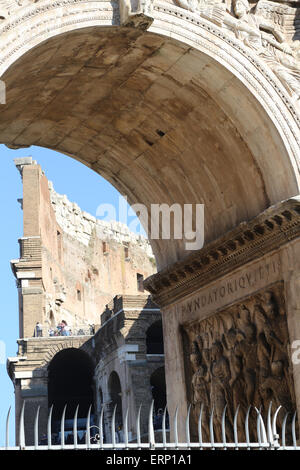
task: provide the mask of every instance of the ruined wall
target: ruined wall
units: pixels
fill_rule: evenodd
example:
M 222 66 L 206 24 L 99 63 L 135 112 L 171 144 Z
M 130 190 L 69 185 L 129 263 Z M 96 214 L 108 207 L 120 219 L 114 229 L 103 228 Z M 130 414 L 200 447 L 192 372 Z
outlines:
M 106 438 L 111 439 L 111 419 L 115 404 L 114 395 L 114 389 L 110 387 L 112 374 L 118 376 L 120 381 L 122 413 L 118 405 L 117 416 L 120 412 L 124 424 L 126 411 L 128 408 L 128 426 L 130 439 L 136 437 L 136 422 L 138 411 L 141 404 L 141 435 L 147 434 L 149 411 L 152 399 L 151 375 L 157 370 L 164 367 L 164 354 L 148 354 L 146 341 L 148 328 L 161 319 L 161 314 L 157 305 L 151 301 L 150 296 L 139 296 L 116 296 L 101 317 L 102 325 L 94 337 L 95 345 L 95 356 L 97 364 L 95 371 L 95 379 L 97 398 L 97 409 L 99 415 L 102 406 L 104 406 L 104 425 Z
M 35 324 L 38 320 L 43 324 L 44 330 L 43 335 L 47 335 L 50 327 L 55 327 L 63 318 L 74 329 L 83 324 L 99 324 L 101 313 L 114 295 L 139 294 L 137 273 L 145 278 L 155 272 L 155 261 L 148 241 L 141 236 L 131 233 L 125 225 L 115 222 L 108 223 L 99 220 L 80 209 L 77 204 L 69 202 L 67 198 L 56 193 L 39 166 L 29 158 L 15 161 L 22 173 L 23 184 L 24 237 L 21 241 L 21 259 L 12 261 L 12 266 L 17 278 L 20 279 L 20 270 L 22 270 L 20 285 L 22 314 L 24 327 L 20 327 L 20 337 L 32 336 Z M 32 261 L 36 258 L 39 266 L 32 266 Z M 29 298 L 29 292 L 25 290 L 31 289 Z

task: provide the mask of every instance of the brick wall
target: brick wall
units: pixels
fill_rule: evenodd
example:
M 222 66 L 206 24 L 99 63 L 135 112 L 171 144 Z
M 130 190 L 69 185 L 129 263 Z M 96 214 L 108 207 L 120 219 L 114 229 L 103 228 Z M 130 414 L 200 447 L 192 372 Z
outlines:
M 147 277 L 156 271 L 154 258 L 148 241 L 137 235 L 129 232 L 128 227 L 116 222 L 107 223 L 99 220 L 80 209 L 77 204 L 69 201 L 66 196 L 58 195 L 38 164 L 29 158 L 14 161 L 22 174 L 23 182 L 23 215 L 24 235 L 20 240 L 20 259 L 12 261 L 12 267 L 17 278 L 21 296 L 20 308 L 23 303 L 20 337 L 32 336 L 36 321 L 42 322 L 46 335 L 51 324 L 66 320 L 71 327 L 83 324 L 100 324 L 100 314 L 115 295 L 137 295 L 141 293 L 138 287 L 137 274 Z

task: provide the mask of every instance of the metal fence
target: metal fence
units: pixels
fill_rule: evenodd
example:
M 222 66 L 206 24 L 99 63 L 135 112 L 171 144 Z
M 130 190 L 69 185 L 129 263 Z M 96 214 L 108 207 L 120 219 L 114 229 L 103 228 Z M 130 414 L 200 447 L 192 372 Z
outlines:
M 184 420 L 185 430 L 185 441 L 179 441 L 178 424 L 178 406 L 172 420 L 172 442 L 167 439 L 169 433 L 167 427 L 168 411 L 164 410 L 162 421 L 162 427 L 160 431 L 160 442 L 156 440 L 157 432 L 154 428 L 154 401 L 151 405 L 148 417 L 148 431 L 147 438 L 141 435 L 141 405 L 138 411 L 136 421 L 136 435 L 134 440 L 129 440 L 128 421 L 128 408 L 125 415 L 122 442 L 118 442 L 116 431 L 116 405 L 114 408 L 110 425 L 111 437 L 110 442 L 105 442 L 104 435 L 104 406 L 101 410 L 97 427 L 91 423 L 91 405 L 86 418 L 85 443 L 80 443 L 78 437 L 78 412 L 79 406 L 77 406 L 73 421 L 73 444 L 67 444 L 65 439 L 66 405 L 64 408 L 60 422 L 60 431 L 61 441 L 58 445 L 52 443 L 52 419 L 53 405 L 50 409 L 48 417 L 46 444 L 39 441 L 39 418 L 40 406 L 37 410 L 34 423 L 34 445 L 26 445 L 25 426 L 24 419 L 25 401 L 20 412 L 19 433 L 19 446 L 10 446 L 9 435 L 10 408 L 6 420 L 6 444 L 0 450 L 62 450 L 66 449 L 105 450 L 123 450 L 127 449 L 142 450 L 189 450 L 193 449 L 206 450 L 300 450 L 300 446 L 297 437 L 296 413 L 285 413 L 280 424 L 278 422 L 278 416 L 281 406 L 272 413 L 272 402 L 269 406 L 265 420 L 260 409 L 249 406 L 245 416 L 241 417 L 240 407 L 236 409 L 233 420 L 233 439 L 229 440 L 227 434 L 228 417 L 226 415 L 227 405 L 223 411 L 221 422 L 217 423 L 220 427 L 222 438 L 217 442 L 215 438 L 216 418 L 213 407 L 209 414 L 208 424 L 204 423 L 203 416 L 203 406 L 201 406 L 197 425 L 197 439 L 191 439 L 190 423 L 191 405 Z M 250 421 L 250 411 L 254 412 L 255 429 L 249 429 L 249 422 L 253 423 L 253 416 Z M 203 440 L 203 430 L 210 438 L 206 441 Z M 249 438 L 255 430 L 256 439 Z M 244 439 L 239 439 L 239 433 L 244 435 Z M 281 433 L 277 432 L 277 427 L 281 427 Z M 94 428 L 98 429 L 96 434 L 92 432 Z M 240 425 L 242 419 L 243 423 L 242 432 Z

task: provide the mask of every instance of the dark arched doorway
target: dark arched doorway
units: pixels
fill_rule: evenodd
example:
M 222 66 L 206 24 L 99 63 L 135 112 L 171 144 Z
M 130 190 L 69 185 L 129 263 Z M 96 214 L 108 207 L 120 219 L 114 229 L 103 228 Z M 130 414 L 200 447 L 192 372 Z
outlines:
M 166 392 L 165 371 L 165 367 L 160 367 L 153 372 L 150 378 L 150 382 L 152 394 L 152 397 L 154 401 L 154 429 L 157 430 L 162 428 L 163 412 L 166 406 L 167 401 L 166 398 Z M 167 412 L 166 421 L 166 427 L 169 428 L 169 417 Z
M 146 342 L 147 354 L 164 354 L 163 334 L 162 321 L 160 320 L 152 324 L 148 329 L 146 333 Z
M 122 393 L 120 380 L 118 375 L 114 370 L 110 375 L 108 382 L 108 388 L 110 399 L 110 405 L 112 414 L 116 405 L 116 413 L 115 417 L 116 431 L 122 430 L 123 426 L 122 405 Z
M 164 367 L 160 367 L 153 372 L 150 378 L 150 383 L 152 392 L 152 396 L 154 401 L 154 409 L 156 413 L 159 409 L 164 409 L 166 405 L 166 390 L 165 373 L 165 369 Z
M 53 422 L 61 419 L 64 407 L 67 403 L 66 414 L 66 420 L 73 419 L 77 405 L 79 405 L 78 418 L 86 418 L 91 404 L 93 404 L 93 377 L 94 369 L 92 361 L 86 353 L 80 350 L 73 348 L 68 348 L 56 354 L 49 365 L 48 401 L 49 407 L 53 406 Z

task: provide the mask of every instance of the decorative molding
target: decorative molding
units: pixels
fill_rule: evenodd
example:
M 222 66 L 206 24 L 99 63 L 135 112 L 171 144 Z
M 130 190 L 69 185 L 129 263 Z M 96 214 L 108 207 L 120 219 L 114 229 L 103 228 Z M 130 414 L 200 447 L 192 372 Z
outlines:
M 161 307 L 169 305 L 215 280 L 220 278 L 243 265 L 279 248 L 289 242 L 299 237 L 300 233 L 300 196 L 282 202 L 269 208 L 249 222 L 243 222 L 234 229 L 181 261 L 144 280 L 144 286 L 152 295 L 153 300 Z
M 131 0 L 119 0 L 120 22 L 121 25 L 124 26 L 137 28 L 143 30 L 147 30 L 152 23 L 154 18 L 151 16 L 153 5 L 153 0 L 138 0 L 136 5 L 133 7 Z

